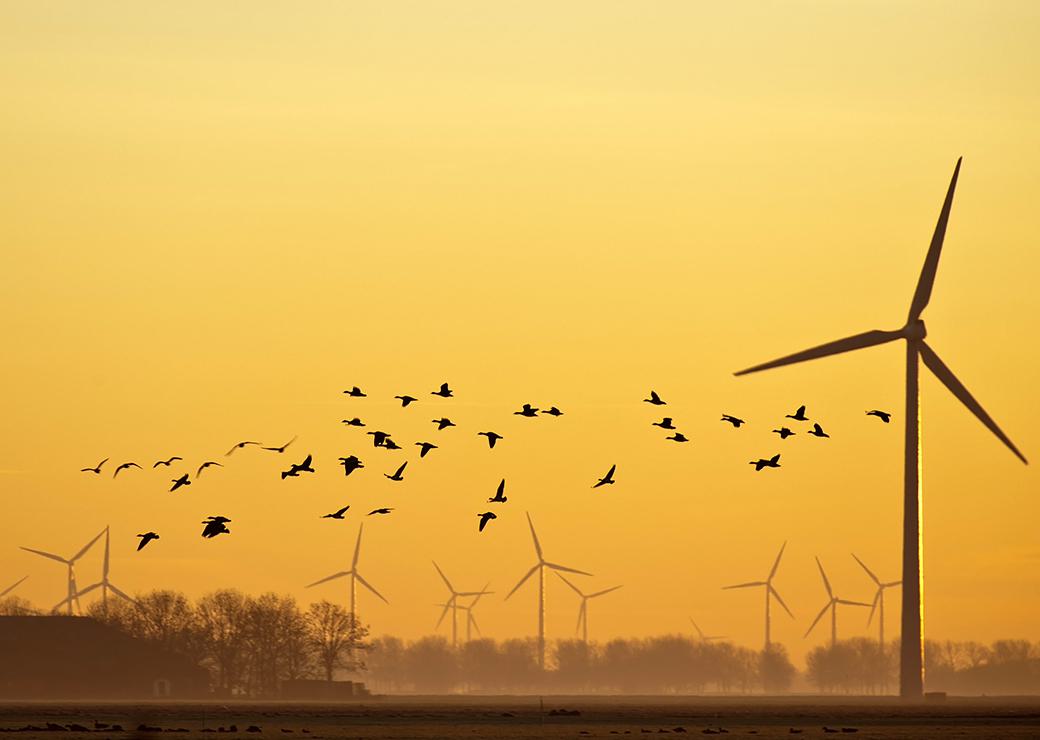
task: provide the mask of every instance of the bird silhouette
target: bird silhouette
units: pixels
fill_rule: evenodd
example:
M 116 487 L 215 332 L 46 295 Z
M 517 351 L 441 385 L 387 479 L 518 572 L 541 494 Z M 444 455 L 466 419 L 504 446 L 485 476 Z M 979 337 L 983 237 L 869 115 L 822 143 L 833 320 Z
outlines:
M 389 437 L 388 433 L 380 431 L 371 431 L 365 433 L 368 435 L 373 436 L 373 443 L 375 447 L 383 446 L 385 440 Z
M 822 428 L 818 423 L 814 423 L 813 428 L 808 434 L 819 437 L 824 438 L 828 438 L 829 436 Z
M 382 446 L 386 449 L 391 450 L 398 450 L 402 449 L 392 438 L 388 437 L 384 441 Z
M 438 449 L 437 445 L 435 445 L 429 442 L 416 442 L 415 445 L 420 447 L 420 458 L 424 458 L 429 451 L 433 449 Z
M 766 467 L 778 468 L 781 467 L 779 463 L 780 454 L 776 454 L 771 459 L 759 459 L 756 461 L 749 462 L 749 464 L 754 465 L 756 472 L 761 470 Z
M 204 528 L 201 536 L 205 538 L 212 538 L 220 534 L 230 534 L 231 532 L 226 526 L 231 520 L 222 516 L 212 516 L 203 521 Z
M 138 551 L 142 550 L 150 541 L 160 539 L 160 536 L 154 532 L 150 531 L 143 534 L 138 534 L 137 537 L 142 539 L 138 545 L 137 550 Z
M 388 514 L 394 510 L 393 507 L 385 507 L 383 508 L 378 508 L 373 510 L 368 513 L 368 516 L 370 516 L 378 514 L 383 515 Z
M 797 433 L 790 429 L 784 426 L 779 429 L 772 430 L 773 433 L 777 433 L 781 439 L 785 439 L 796 434 Z
M 406 395 L 398 395 L 393 398 L 397 399 L 401 401 L 402 408 L 407 406 L 413 402 L 418 400 L 417 398 Z
M 366 395 L 358 386 L 354 386 L 349 390 L 344 390 L 343 393 L 349 396 L 354 397 L 366 397 Z
M 675 434 L 666 438 L 668 440 L 679 442 L 687 442 L 690 440 L 683 435 L 683 434 L 679 432 L 675 432 Z
M 221 463 L 214 461 L 206 461 L 197 469 L 196 478 L 197 480 L 203 471 L 204 470 L 210 467 L 216 466 L 217 467 L 224 467 Z
M 478 436 L 486 436 L 489 444 L 489 448 L 493 449 L 498 441 L 504 438 L 500 435 L 494 432 L 478 432 Z
M 452 427 L 457 426 L 449 419 L 445 417 L 440 419 L 432 420 L 432 423 L 438 424 L 438 430 L 442 430 L 448 427 Z
M 388 474 L 384 474 L 389 480 L 398 481 L 403 481 L 403 472 L 408 464 L 406 460 L 398 469 L 397 469 L 393 475 Z
M 613 477 L 616 471 L 616 464 L 614 464 L 608 471 L 606 475 L 597 482 L 592 488 L 597 488 L 601 486 L 615 483 Z
M 727 422 L 731 424 L 736 428 L 738 428 L 746 422 L 742 419 L 732 416 L 728 414 L 722 414 L 721 421 Z
M 650 398 L 644 399 L 642 400 L 653 405 L 666 405 L 666 402 L 662 400 L 655 390 L 651 390 L 650 394 Z
M 865 415 L 872 415 L 877 417 L 886 424 L 890 422 L 891 416 L 890 412 L 881 411 L 874 409 L 876 410 L 867 411 Z
M 274 447 L 263 447 L 264 450 L 269 451 L 273 451 L 279 453 L 284 453 L 287 448 L 298 438 L 295 436 L 284 444 L 280 446 Z
M 182 486 L 191 485 L 188 473 L 184 473 L 177 479 L 170 480 L 174 485 L 169 489 L 172 493 Z
M 357 417 L 354 417 L 350 419 L 346 419 L 342 420 L 342 423 L 349 426 L 364 427 L 365 425 L 361 419 Z
M 339 519 L 341 520 L 345 518 L 345 512 L 351 507 L 348 505 L 332 513 L 324 515 L 322 518 Z
M 528 403 L 524 403 L 521 410 L 514 412 L 514 415 L 519 415 L 530 418 L 537 416 L 539 409 L 533 407 Z
M 298 477 L 299 473 L 305 472 L 314 473 L 315 471 L 312 465 L 312 455 L 309 454 L 300 464 L 291 464 L 289 471 L 281 471 L 281 477 L 283 480 L 287 477 Z
M 552 406 L 548 409 L 542 410 L 541 413 L 556 417 L 563 415 L 563 412 L 555 406 Z
M 803 405 L 798 408 L 794 414 L 785 415 L 785 418 L 788 418 L 799 421 L 808 421 L 808 417 L 805 415 L 806 407 L 807 406 Z
M 100 474 L 101 468 L 110 458 L 106 458 L 98 463 L 95 467 L 91 468 L 85 468 L 80 470 L 80 472 L 91 472 L 96 474 Z
M 141 468 L 141 466 L 134 462 L 125 462 L 127 463 L 120 464 L 115 470 L 113 474 L 113 479 L 118 475 L 120 471 L 131 468 L 132 467 Z
M 165 460 L 161 460 L 157 461 L 153 464 L 153 469 L 161 465 L 169 467 L 174 461 L 180 461 L 184 459 L 178 456 L 173 456 Z
M 488 511 L 478 515 L 480 518 L 478 529 L 479 532 L 482 532 L 489 521 L 497 519 L 497 515 L 490 511 Z
M 507 497 L 504 495 L 505 485 L 505 479 L 502 479 L 496 490 L 495 496 L 488 499 L 488 502 L 503 503 L 507 501 Z
M 339 458 L 339 462 L 343 467 L 345 472 L 345 476 L 349 476 L 354 470 L 365 468 L 361 460 L 355 456 L 351 455 L 351 456 Z
M 431 391 L 431 395 L 439 396 L 445 398 L 453 397 L 453 391 L 449 388 L 449 384 L 445 382 L 441 384 L 440 389 L 432 392 Z
M 664 429 L 669 430 L 675 430 L 676 428 L 673 424 L 673 417 L 663 417 L 660 422 L 652 422 L 652 425 L 658 426 Z
M 230 449 L 225 454 L 225 456 L 229 456 L 235 451 L 251 445 L 260 446 L 261 443 L 253 441 L 243 441 L 236 444 Z

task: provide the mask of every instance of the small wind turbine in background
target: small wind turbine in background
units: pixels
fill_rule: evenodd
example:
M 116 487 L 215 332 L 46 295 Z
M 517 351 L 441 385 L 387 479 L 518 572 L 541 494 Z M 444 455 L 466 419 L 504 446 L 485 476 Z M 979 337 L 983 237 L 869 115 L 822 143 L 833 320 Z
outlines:
M 105 538 L 103 555 L 102 576 L 101 580 L 85 587 L 74 595 L 76 599 L 96 589 L 101 587 L 103 616 L 108 616 L 108 592 L 111 591 L 117 596 L 129 603 L 138 603 L 133 599 L 109 581 L 110 566 L 110 528 L 106 526 L 104 532 Z M 68 598 L 55 606 L 52 611 L 58 611 L 66 602 Z
M 0 592 L 0 598 L 4 598 L 9 594 L 28 578 L 28 576 L 24 576 L 24 577 L 17 581 L 13 584 L 7 588 Z
M 828 601 L 811 624 L 803 637 L 807 637 L 829 609 L 831 612 L 831 647 L 833 648 L 837 642 L 837 606 L 842 605 L 866 607 L 870 607 L 870 604 L 850 600 L 842 599 L 834 595 L 831 585 L 821 564 L 817 556 L 816 562 L 828 596 Z
M 901 581 L 882 582 L 853 552 L 852 556 L 863 569 L 875 584 L 877 588 L 871 607 L 870 616 L 869 614 L 867 625 L 869 627 L 873 619 L 876 611 L 878 613 L 879 623 L 879 646 L 883 652 L 885 643 L 884 636 L 884 593 L 886 589 L 896 586 L 901 585 Z
M 452 612 L 452 646 L 457 647 L 457 612 L 461 608 L 458 602 L 458 597 L 478 597 L 491 592 L 483 591 L 472 591 L 464 592 L 456 591 L 450 581 L 434 560 L 433 564 L 435 568 L 447 587 L 451 595 L 447 602 L 443 605 L 443 609 L 435 625 L 435 629 L 439 628 L 449 610 Z
M 78 597 L 79 592 L 75 575 L 75 563 L 88 552 L 93 545 L 106 533 L 104 529 L 70 558 L 64 558 L 55 554 L 22 546 L 21 548 L 26 551 L 63 564 L 67 567 L 66 586 L 66 598 L 55 607 L 54 612 L 63 604 L 67 604 L 67 615 L 72 616 L 75 610 L 81 613 L 81 609 Z
M 557 571 L 556 575 L 568 585 L 581 599 L 578 614 L 576 629 L 576 633 L 581 632 L 583 642 L 588 644 L 588 601 L 593 598 L 599 597 L 619 589 L 623 586 L 620 585 L 595 592 L 587 594 L 583 592 L 573 583 Z
M 699 641 L 707 643 L 719 640 L 727 639 L 727 636 L 723 635 L 706 635 L 701 629 L 692 617 L 688 617 L 689 621 L 694 628 L 698 636 Z
M 359 527 L 358 535 L 350 569 L 333 574 L 305 586 L 310 588 L 329 581 L 348 576 L 350 580 L 349 597 L 349 609 L 352 619 L 357 620 L 357 590 L 356 586 L 358 582 L 387 604 L 389 604 L 388 600 L 363 578 L 358 571 L 358 565 L 363 527 L 363 522 Z
M 764 587 L 765 597 L 765 650 L 769 651 L 771 643 L 771 615 L 770 610 L 771 598 L 775 598 L 793 620 L 793 615 L 772 584 L 774 578 L 787 543 L 785 540 L 766 579 L 762 581 L 747 582 L 723 587 L 724 590 L 757 587 Z

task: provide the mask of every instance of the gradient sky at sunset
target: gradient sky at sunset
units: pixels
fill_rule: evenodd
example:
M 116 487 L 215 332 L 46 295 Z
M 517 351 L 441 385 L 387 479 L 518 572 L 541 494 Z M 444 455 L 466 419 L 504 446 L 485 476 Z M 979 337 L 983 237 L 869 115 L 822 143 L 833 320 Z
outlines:
M 431 558 L 465 589 L 492 582 L 479 621 L 491 637 L 531 634 L 535 612 L 531 585 L 503 604 L 502 596 L 535 560 L 523 512 L 532 514 L 549 559 L 594 572 L 588 587 L 626 586 L 589 607 L 592 637 L 686 631 L 690 614 L 706 629 L 757 646 L 762 638 L 759 594 L 719 591 L 720 585 L 764 577 L 780 543 L 790 541 L 776 584 L 798 619 L 776 618 L 774 635 L 798 655 L 827 634 L 801 635 L 826 598 L 811 558 L 818 554 L 842 597 L 870 600 L 872 588 L 849 554 L 853 550 L 888 580 L 900 577 L 903 349 L 897 344 L 741 379 L 733 370 L 864 329 L 901 326 L 956 157 L 965 157 L 933 300 L 925 314 L 931 344 L 1033 462 L 1040 460 L 1037 202 L 1040 191 L 1040 7 L 1035 3 L 378 2 L 4 3 L 0 10 L 0 302 L 5 354 L 0 367 L 0 588 L 28 573 L 20 594 L 48 607 L 64 594 L 61 567 L 16 549 L 19 544 L 68 554 L 111 523 L 114 581 L 127 591 L 171 586 L 195 595 L 224 586 L 342 599 L 344 588 L 302 586 L 348 565 L 360 511 L 394 505 L 392 517 L 367 519 L 361 572 L 393 602 L 385 607 L 363 592 L 360 610 L 375 632 L 414 637 L 432 630 L 442 592 Z M 929 375 L 922 374 L 926 636 L 957 639 L 1040 638 L 1040 488 L 1035 467 L 1024 467 Z M 227 463 L 176 495 L 152 461 L 172 455 Z M 802 402 L 833 437 L 779 440 L 768 431 Z M 549 581 L 549 637 L 571 636 L 578 604 L 562 583 Z M 692 444 L 667 443 L 644 396 L 654 387 Z M 352 415 L 393 434 L 405 451 L 374 450 L 364 432 L 339 424 Z M 503 476 L 511 500 L 479 536 L 476 516 Z M 199 520 L 214 513 L 231 517 L 233 536 L 203 542 Z M 283 457 L 250 449 L 222 457 L 241 438 L 279 444 L 300 435 Z M 565 417 L 528 420 L 511 415 L 524 401 L 563 408 Z M 317 475 L 283 482 L 277 471 L 313 452 Z M 746 461 L 778 452 L 784 468 L 756 474 Z M 367 468 L 345 480 L 335 458 L 358 454 Z M 865 634 L 865 615 L 844 613 L 842 635 Z M 83 559 L 80 584 L 96 580 L 100 551 Z M 616 462 L 618 485 L 592 492 L 590 485 Z M 138 555 L 134 535 L 152 528 L 163 538 Z M 111 478 L 112 465 L 131 459 L 149 468 Z M 347 522 L 320 521 L 318 515 L 351 503 Z M 506 436 L 494 452 L 475 433 L 489 428 Z M 76 471 L 107 456 L 112 462 L 99 478 Z M 420 462 L 412 443 L 426 438 L 441 446 Z M 739 432 L 718 421 L 723 411 L 749 419 Z M 891 426 L 863 414 L 871 407 L 896 412 Z M 429 396 L 442 380 L 456 387 L 455 400 Z M 445 413 L 459 426 L 440 433 L 428 422 Z M 403 484 L 381 476 L 410 459 Z M 404 410 L 391 397 L 404 392 L 421 400 Z M 897 634 L 898 591 L 886 626 Z M 355 383 L 369 399 L 342 396 Z

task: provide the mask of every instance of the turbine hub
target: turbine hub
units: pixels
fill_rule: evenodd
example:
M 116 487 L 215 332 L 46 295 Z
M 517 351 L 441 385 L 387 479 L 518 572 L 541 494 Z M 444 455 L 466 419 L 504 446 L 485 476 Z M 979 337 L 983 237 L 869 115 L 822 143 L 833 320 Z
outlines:
M 902 330 L 904 337 L 910 340 L 923 340 L 927 335 L 927 331 L 924 323 L 922 319 L 917 319 L 905 325 Z

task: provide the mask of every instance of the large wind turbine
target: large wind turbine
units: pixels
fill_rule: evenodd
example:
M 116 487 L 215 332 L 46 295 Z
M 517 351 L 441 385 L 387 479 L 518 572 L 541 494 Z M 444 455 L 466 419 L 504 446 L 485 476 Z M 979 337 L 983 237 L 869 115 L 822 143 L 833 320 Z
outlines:
M 67 604 L 67 612 L 69 616 L 73 615 L 73 606 L 81 612 L 78 596 L 79 591 L 76 582 L 74 565 L 105 533 L 104 529 L 70 558 L 64 558 L 55 554 L 26 547 L 20 547 L 24 550 L 66 565 L 67 569 L 66 599 L 55 607 L 55 610 L 63 604 Z
M 877 586 L 877 590 L 872 603 L 867 625 L 869 627 L 874 617 L 876 611 L 878 611 L 879 623 L 879 645 L 882 651 L 882 656 L 884 653 L 884 593 L 887 588 L 890 588 L 901 584 L 901 581 L 883 582 L 853 553 L 854 558 Z
M 961 163 L 958 159 L 932 238 L 904 326 L 896 330 L 873 330 L 834 341 L 737 372 L 741 375 L 878 345 L 901 339 L 906 340 L 906 379 L 903 524 L 903 590 L 901 636 L 900 693 L 903 698 L 915 699 L 923 697 L 923 586 L 921 559 L 923 547 L 920 514 L 922 493 L 921 484 L 920 414 L 919 403 L 919 360 L 996 436 L 1025 464 L 1026 459 L 977 401 L 925 341 L 926 329 L 921 316 L 931 296 Z
M 582 641 L 587 644 L 588 640 L 588 608 L 587 604 L 590 599 L 604 595 L 623 587 L 620 585 L 599 591 L 587 594 L 583 592 L 573 583 L 558 572 L 555 574 L 568 585 L 581 599 L 576 627 L 576 633 L 580 630 L 582 634 Z
M 7 588 L 0 592 L 0 599 L 6 596 L 12 592 L 23 582 L 29 577 L 25 576 L 13 584 Z
M 775 576 L 783 553 L 786 547 L 786 540 L 780 549 L 767 578 L 763 581 L 748 582 L 724 587 L 723 590 L 764 586 L 765 596 L 765 651 L 769 650 L 771 643 L 771 621 L 770 606 L 771 598 L 775 598 L 793 620 L 793 615 L 771 583 Z
M 840 605 L 870 607 L 870 604 L 850 600 L 842 599 L 834 595 L 831 585 L 826 575 L 818 556 L 816 562 L 828 596 L 828 601 L 809 627 L 804 636 L 807 637 L 829 609 L 831 612 L 831 647 L 835 647 L 837 640 L 837 607 Z
M 461 608 L 458 603 L 458 597 L 478 597 L 490 592 L 484 591 L 472 591 L 462 592 L 456 591 L 450 581 L 439 567 L 434 560 L 433 564 L 435 568 L 447 587 L 451 595 L 447 602 L 443 605 L 443 609 L 434 629 L 438 629 L 450 609 L 452 613 L 452 646 L 457 647 L 457 612 Z
M 85 587 L 74 595 L 76 599 L 96 589 L 101 587 L 103 615 L 108 616 L 108 592 L 110 591 L 129 603 L 136 603 L 134 599 L 110 582 L 109 578 L 110 568 L 110 535 L 109 526 L 104 529 L 105 539 L 101 580 Z M 52 611 L 57 611 L 65 604 L 69 597 L 55 606 Z
M 358 535 L 352 560 L 350 570 L 338 572 L 307 585 L 308 588 L 336 579 L 350 576 L 350 613 L 352 618 L 356 618 L 356 599 L 357 593 L 356 584 L 359 582 L 376 596 L 388 604 L 388 600 L 363 578 L 358 571 L 358 565 L 363 527 L 363 522 L 359 527 Z
M 520 580 L 506 596 L 504 600 L 508 600 L 537 570 L 539 583 L 538 600 L 538 645 L 539 667 L 544 670 L 545 666 L 545 569 L 574 573 L 584 575 L 593 575 L 587 572 L 545 561 L 540 543 L 537 537 L 531 518 L 528 512 L 527 517 L 538 561 Z

